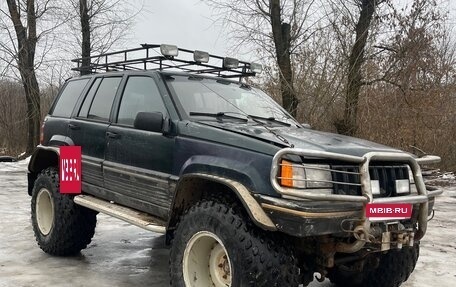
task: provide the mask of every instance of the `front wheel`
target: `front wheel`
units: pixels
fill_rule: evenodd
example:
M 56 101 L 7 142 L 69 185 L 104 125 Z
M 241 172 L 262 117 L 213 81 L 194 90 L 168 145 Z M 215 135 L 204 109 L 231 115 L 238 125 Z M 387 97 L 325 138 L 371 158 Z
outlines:
M 232 204 L 227 204 L 213 200 L 204 200 L 192 207 L 181 219 L 175 232 L 171 248 L 170 265 L 170 273 L 172 286 L 190 287 L 197 286 L 211 286 L 220 287 L 231 286 L 235 287 L 242 286 L 298 286 L 299 272 L 296 259 L 286 244 L 281 244 L 278 238 L 273 239 L 271 235 L 258 229 L 242 214 L 241 210 Z
M 393 249 L 383 254 L 372 255 L 378 257 L 378 266 L 374 268 L 365 265 L 363 272 L 357 272 L 345 270 L 342 266 L 336 267 L 329 272 L 328 276 L 332 282 L 339 286 L 358 286 L 381 287 L 395 287 L 399 286 L 408 279 L 415 267 L 419 256 L 419 243 L 417 243 L 412 247 L 406 246 L 399 250 L 397 249 Z

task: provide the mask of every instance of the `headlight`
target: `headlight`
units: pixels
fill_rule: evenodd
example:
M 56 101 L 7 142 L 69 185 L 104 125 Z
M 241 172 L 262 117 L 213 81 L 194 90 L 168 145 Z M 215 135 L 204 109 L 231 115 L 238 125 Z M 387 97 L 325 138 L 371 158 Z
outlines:
M 308 164 L 304 165 L 305 169 L 307 188 L 332 188 L 332 176 L 330 170 L 330 166 L 326 165 L 313 165 Z
M 396 193 L 399 194 L 406 194 L 410 193 L 410 184 L 408 179 L 403 179 L 399 180 L 396 180 L 395 185 L 396 183 Z
M 300 164 L 289 162 L 291 161 L 282 160 L 281 163 L 280 183 L 282 186 L 296 188 L 320 189 L 325 188 L 332 188 L 332 177 L 330 169 L 330 166 L 326 165 L 308 164 Z

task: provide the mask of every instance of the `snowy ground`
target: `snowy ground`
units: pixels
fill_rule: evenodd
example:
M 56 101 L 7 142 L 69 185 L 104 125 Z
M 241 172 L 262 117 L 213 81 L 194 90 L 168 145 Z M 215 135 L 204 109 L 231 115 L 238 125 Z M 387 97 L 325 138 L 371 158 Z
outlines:
M 0 287 L 19 286 L 39 287 L 44 286 L 89 286 L 93 285 L 98 287 L 125 286 L 137 287 L 142 286 L 168 286 L 168 251 L 163 243 L 163 237 L 143 230 L 112 218 L 99 214 L 96 233 L 92 243 L 76 257 L 68 258 L 51 257 L 41 251 L 36 244 L 30 222 L 30 198 L 26 192 L 26 163 L 23 161 L 18 163 L 0 163 Z M 446 174 L 442 183 L 452 182 L 445 187 L 445 193 L 437 200 L 435 218 L 429 223 L 428 232 L 421 245 L 421 254 L 414 273 L 403 286 L 409 287 L 434 286 L 456 286 L 456 181 Z M 322 283 L 313 282 L 310 286 L 317 287 L 333 286 L 326 280 Z

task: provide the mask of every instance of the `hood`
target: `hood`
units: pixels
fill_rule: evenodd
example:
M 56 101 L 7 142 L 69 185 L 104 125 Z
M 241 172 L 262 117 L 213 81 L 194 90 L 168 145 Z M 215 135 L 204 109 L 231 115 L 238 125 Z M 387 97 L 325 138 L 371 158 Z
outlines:
M 273 131 L 284 138 L 292 145 L 297 148 L 338 153 L 357 156 L 361 156 L 368 152 L 377 151 L 402 152 L 400 150 L 369 141 L 357 138 L 331 133 L 313 130 L 308 128 L 284 127 L 273 127 Z M 287 144 L 280 139 L 261 125 L 243 124 L 228 122 L 205 122 L 199 122 L 204 124 L 256 138 L 263 141 L 272 142 L 287 148 Z

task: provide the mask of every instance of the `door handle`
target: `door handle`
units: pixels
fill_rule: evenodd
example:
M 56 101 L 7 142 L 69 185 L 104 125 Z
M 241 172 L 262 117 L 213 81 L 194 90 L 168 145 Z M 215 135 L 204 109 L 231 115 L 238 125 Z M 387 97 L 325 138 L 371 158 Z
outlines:
M 80 126 L 73 124 L 68 124 L 68 127 L 73 130 L 79 130 L 80 128 Z
M 106 132 L 107 137 L 114 139 L 118 139 L 120 138 L 120 134 L 119 134 L 112 132 Z

